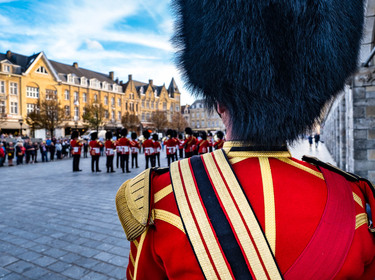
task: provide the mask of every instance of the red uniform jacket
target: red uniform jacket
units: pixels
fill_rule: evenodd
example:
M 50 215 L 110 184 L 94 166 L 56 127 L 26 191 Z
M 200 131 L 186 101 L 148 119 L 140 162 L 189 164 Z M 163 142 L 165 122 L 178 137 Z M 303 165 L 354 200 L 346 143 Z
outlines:
M 131 153 L 133 154 L 137 154 L 139 150 L 140 146 L 138 141 L 134 140 L 132 140 L 130 141 Z
M 318 168 L 311 164 L 297 160 L 279 152 L 269 152 L 265 155 L 261 152 L 243 153 L 227 154 L 230 163 L 243 189 L 244 193 L 249 201 L 263 230 L 268 238 L 268 234 L 272 237 L 275 256 L 280 272 L 284 275 L 297 259 L 308 245 L 319 223 L 325 207 L 327 196 L 327 188 L 324 178 Z M 132 242 L 127 273 L 127 279 L 197 279 L 203 279 L 203 274 L 184 230 L 171 185 L 170 172 L 151 172 L 150 187 L 150 207 L 153 219 L 152 225 L 148 226 L 146 231 Z M 375 236 L 368 230 L 365 208 L 366 198 L 374 208 L 375 202 L 374 197 L 366 182 L 350 182 L 355 206 L 356 226 L 353 240 L 348 253 L 335 279 L 375 279 Z M 123 208 L 120 201 L 116 199 L 119 214 Z M 118 195 L 123 192 L 124 184 L 119 190 Z M 266 222 L 269 226 L 266 230 Z M 311 266 L 315 265 L 312 260 Z
M 130 152 L 130 141 L 125 137 L 121 137 L 118 141 L 118 146 L 121 147 L 120 152 L 122 154 L 129 154 Z
M 173 138 L 171 138 L 167 140 L 164 143 L 164 144 L 166 147 L 166 151 L 167 155 L 170 155 L 175 153 L 176 151 L 175 152 L 176 146 L 176 140 Z
M 108 156 L 114 156 L 114 152 L 115 146 L 114 142 L 110 140 L 106 140 L 105 144 L 106 154 Z
M 219 149 L 223 148 L 224 143 L 225 141 L 221 139 L 220 139 L 214 143 L 213 146 L 215 149 Z
M 73 140 L 72 139 L 70 143 L 72 150 L 72 154 L 75 155 L 80 155 L 81 153 L 81 149 L 82 143 L 81 143 L 78 141 L 74 139 Z
M 90 154 L 93 155 L 100 155 L 100 148 L 104 145 L 99 141 L 93 140 L 89 142 L 89 145 L 91 150 Z
M 208 152 L 209 142 L 206 140 L 201 139 L 203 140 L 199 141 L 197 145 L 199 146 L 198 154 L 199 152 L 199 154 L 203 154 Z
M 152 144 L 154 144 L 154 153 L 156 154 L 160 153 L 161 149 L 161 145 L 159 141 L 156 141 Z
M 193 152 L 194 151 L 193 148 L 196 144 L 197 139 L 193 136 L 190 136 L 180 145 L 185 148 L 185 153 Z
M 144 141 L 143 144 L 142 143 L 145 153 L 146 156 L 153 155 L 154 153 L 154 144 L 152 140 L 148 139 Z

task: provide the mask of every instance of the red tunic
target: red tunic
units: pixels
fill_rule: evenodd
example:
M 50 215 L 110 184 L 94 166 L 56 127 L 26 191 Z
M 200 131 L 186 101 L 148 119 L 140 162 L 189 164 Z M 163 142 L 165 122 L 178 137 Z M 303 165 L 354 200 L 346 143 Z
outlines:
M 74 139 L 73 140 L 72 139 L 70 143 L 72 150 L 72 154 L 75 155 L 80 155 L 81 153 L 81 149 L 82 143 L 81 143 L 78 141 Z
M 129 154 L 130 152 L 130 141 L 125 137 L 121 137 L 118 141 L 118 146 L 122 148 L 119 148 L 121 154 Z
M 181 145 L 183 147 L 185 147 L 185 153 L 193 152 L 194 151 L 193 148 L 196 144 L 197 139 L 193 136 L 189 136 Z
M 161 145 L 159 141 L 156 141 L 153 143 L 154 147 L 154 152 L 155 154 L 159 154 L 161 150 Z
M 265 179 L 271 180 L 274 196 L 275 218 L 275 257 L 282 275 L 292 266 L 311 239 L 323 213 L 327 197 L 326 184 L 320 171 L 314 165 L 288 157 L 268 157 L 271 177 L 266 178 L 262 173 L 260 157 L 237 157 L 231 158 L 230 153 L 228 156 L 233 169 L 262 227 L 265 232 L 265 189 L 263 183 Z M 139 236 L 131 245 L 130 258 L 127 273 L 127 279 L 133 279 L 135 273 L 138 279 L 203 279 L 202 273 L 189 241 L 181 227 L 176 226 L 180 216 L 173 192 L 161 197 L 154 194 L 161 194 L 170 187 L 171 181 L 169 172 L 162 174 L 153 172 L 151 176 L 151 192 L 154 202 L 151 207 L 164 213 L 159 219 L 156 215 L 153 225 L 149 226 L 147 233 L 143 235 L 144 241 Z M 368 230 L 366 223 L 357 223 L 357 228 L 347 257 L 341 269 L 334 279 L 375 279 L 375 238 Z M 350 182 L 355 200 L 355 208 L 356 216 L 365 214 L 365 193 L 368 197 L 372 196 L 364 182 Z M 375 206 L 375 200 L 371 198 L 372 206 Z
M 89 142 L 90 150 L 91 151 L 90 154 L 93 155 L 100 155 L 100 148 L 104 145 L 99 141 L 93 140 Z
M 167 155 L 170 155 L 175 153 L 176 146 L 176 142 L 174 138 L 171 138 L 167 140 L 164 143 L 164 144 L 166 147 L 166 151 Z
M 130 141 L 131 153 L 133 154 L 137 154 L 139 150 L 140 146 L 138 141 L 134 140 L 132 140 Z
M 153 155 L 154 153 L 154 144 L 152 140 L 148 139 L 144 141 L 143 144 L 142 143 L 145 153 L 146 156 Z
M 109 140 L 108 139 L 105 143 L 106 155 L 109 156 L 113 156 L 114 154 L 115 145 L 113 141 Z
M 199 152 L 199 154 L 203 154 L 208 152 L 209 142 L 206 140 L 202 140 L 200 141 L 199 141 L 197 145 L 199 146 L 198 154 Z
M 219 149 L 223 148 L 224 143 L 225 141 L 221 139 L 220 139 L 214 143 L 213 146 L 215 149 Z

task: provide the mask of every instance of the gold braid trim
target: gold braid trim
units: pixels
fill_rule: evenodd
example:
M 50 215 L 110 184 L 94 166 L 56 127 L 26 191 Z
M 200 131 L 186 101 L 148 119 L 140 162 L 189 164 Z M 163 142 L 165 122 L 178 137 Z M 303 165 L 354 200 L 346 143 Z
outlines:
M 353 197 L 356 203 L 357 203 L 363 208 L 364 208 L 361 198 L 355 193 L 353 191 Z
M 363 214 L 358 214 L 356 217 L 356 225 L 355 229 L 356 229 L 365 224 L 367 225 L 368 224 L 368 220 L 367 215 L 366 213 L 361 213 Z

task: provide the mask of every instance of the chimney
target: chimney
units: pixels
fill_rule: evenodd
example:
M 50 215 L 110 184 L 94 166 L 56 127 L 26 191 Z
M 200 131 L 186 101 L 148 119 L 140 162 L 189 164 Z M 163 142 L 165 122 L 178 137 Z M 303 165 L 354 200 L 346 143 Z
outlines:
M 12 53 L 9 49 L 6 54 L 7 59 L 10 60 L 12 55 Z
M 128 77 L 128 81 L 132 81 L 132 74 L 129 74 Z
M 76 62 L 74 62 L 73 65 L 74 68 L 78 69 L 78 63 Z
M 149 82 L 150 86 L 153 86 L 153 80 L 151 79 L 149 79 Z
M 110 79 L 113 81 L 114 79 L 114 72 L 112 71 L 110 71 L 109 74 Z

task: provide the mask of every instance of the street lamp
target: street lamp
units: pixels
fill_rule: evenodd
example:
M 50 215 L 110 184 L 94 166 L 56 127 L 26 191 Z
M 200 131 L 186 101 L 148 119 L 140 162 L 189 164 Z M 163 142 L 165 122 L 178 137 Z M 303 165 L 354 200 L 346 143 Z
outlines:
M 20 135 L 22 138 L 22 131 L 23 119 L 22 116 L 19 120 L 20 128 Z

